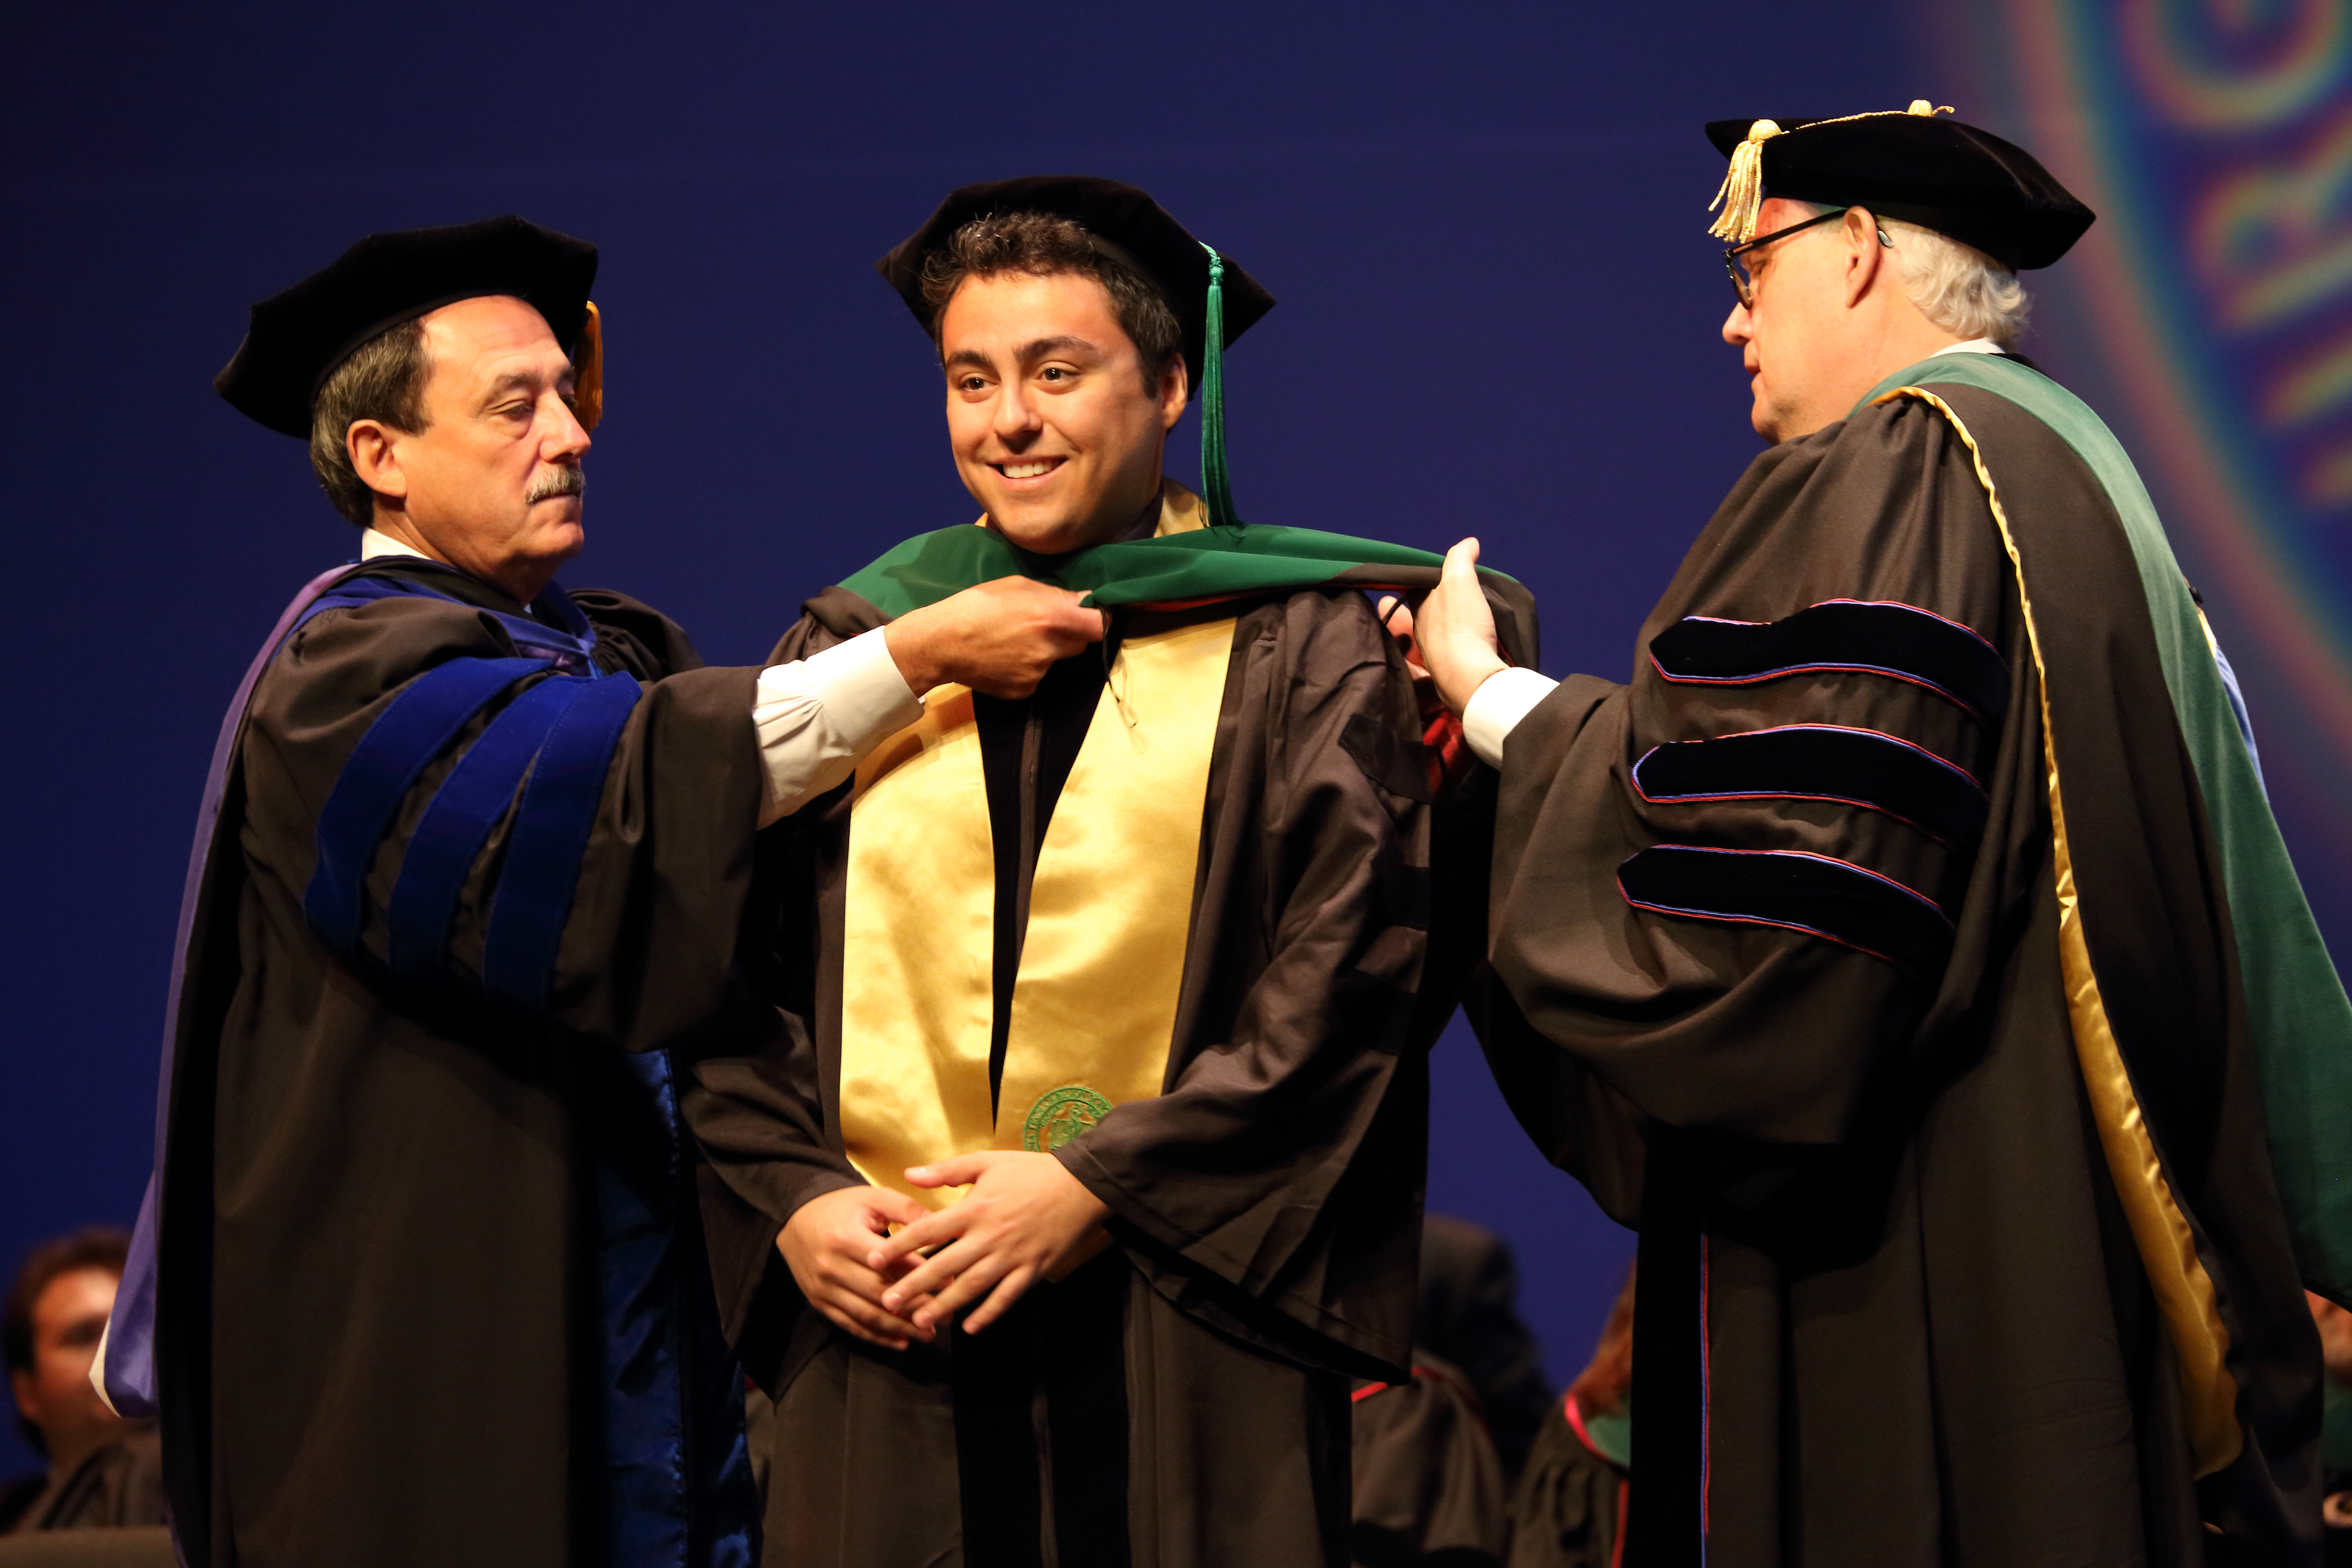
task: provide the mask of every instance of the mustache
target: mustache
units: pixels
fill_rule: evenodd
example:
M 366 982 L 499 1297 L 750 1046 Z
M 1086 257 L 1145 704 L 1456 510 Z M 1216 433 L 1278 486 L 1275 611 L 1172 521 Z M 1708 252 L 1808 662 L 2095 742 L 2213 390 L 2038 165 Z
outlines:
M 526 496 L 527 504 L 536 504 L 541 501 L 565 496 L 577 497 L 584 495 L 586 481 L 583 470 L 576 467 L 568 467 L 556 469 L 533 482 Z

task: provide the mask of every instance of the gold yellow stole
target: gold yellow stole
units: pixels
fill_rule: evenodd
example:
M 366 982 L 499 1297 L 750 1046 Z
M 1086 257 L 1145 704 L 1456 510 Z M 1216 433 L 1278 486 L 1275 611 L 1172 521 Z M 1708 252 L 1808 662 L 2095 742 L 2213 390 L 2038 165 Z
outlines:
M 844 937 L 840 1110 L 847 1156 L 866 1178 L 942 1207 L 962 1190 L 909 1188 L 905 1168 L 981 1149 L 1048 1150 L 1084 1131 L 1114 1105 L 1161 1093 L 1185 956 L 1210 765 L 1235 624 L 1232 617 L 1203 621 L 1134 616 L 1037 852 L 996 1114 L 992 1116 L 989 1069 L 993 999 L 994 859 L 979 739 L 969 689 L 952 686 L 929 695 L 924 718 L 875 749 L 857 771 L 850 820 Z

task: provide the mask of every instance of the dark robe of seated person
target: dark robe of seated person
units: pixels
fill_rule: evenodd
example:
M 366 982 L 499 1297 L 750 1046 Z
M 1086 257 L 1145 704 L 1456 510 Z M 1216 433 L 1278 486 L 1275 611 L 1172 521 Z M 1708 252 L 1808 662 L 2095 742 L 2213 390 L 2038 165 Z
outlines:
M 1455 1369 L 1470 1385 L 1501 1464 L 1506 1489 L 1516 1484 L 1553 1400 L 1536 1338 L 1517 1310 L 1518 1284 L 1511 1248 L 1499 1236 L 1483 1226 L 1451 1215 L 1433 1213 L 1425 1216 L 1422 1238 L 1414 1340 L 1421 1349 Z
M 1504 1476 L 1475 1391 L 1462 1373 L 1417 1346 L 1409 1383 L 1359 1382 L 1351 1396 L 1352 1509 L 1349 1544 L 1352 1568 L 1503 1568 L 1510 1528 Z
M 1351 1552 L 1356 1567 L 1482 1568 L 1503 1563 L 1511 1535 L 1507 1499 L 1553 1401 L 1534 1336 L 1517 1312 L 1517 1272 L 1507 1243 L 1485 1227 L 1448 1215 L 1426 1215 L 1422 1238 L 1412 1382 L 1402 1385 L 1358 1381 L 1352 1407 L 1353 1477 Z
M 165 1521 L 159 1443 L 152 1426 L 144 1424 L 101 1446 L 61 1476 L 38 1471 L 11 1482 L 0 1494 L 0 1538 L 64 1531 L 157 1526 Z
M 176 1568 L 176 1560 L 165 1525 L 159 1442 L 153 1431 L 143 1426 L 100 1446 L 63 1475 L 35 1472 L 0 1488 L 0 1568 Z

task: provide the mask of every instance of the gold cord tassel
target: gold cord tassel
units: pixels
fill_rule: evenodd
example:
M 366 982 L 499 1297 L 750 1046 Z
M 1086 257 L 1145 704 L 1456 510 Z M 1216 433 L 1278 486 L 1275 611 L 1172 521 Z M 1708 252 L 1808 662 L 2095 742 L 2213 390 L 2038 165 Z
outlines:
M 1745 244 L 1753 237 L 1763 195 L 1761 166 L 1762 145 L 1766 139 L 1783 132 L 1773 120 L 1754 121 L 1746 139 L 1733 150 L 1727 175 L 1708 210 L 1721 205 L 1724 210 L 1707 232 L 1736 246 Z
M 583 429 L 593 433 L 601 417 L 604 371 L 600 311 L 593 302 L 588 302 L 573 363 L 574 383 L 572 406 Z

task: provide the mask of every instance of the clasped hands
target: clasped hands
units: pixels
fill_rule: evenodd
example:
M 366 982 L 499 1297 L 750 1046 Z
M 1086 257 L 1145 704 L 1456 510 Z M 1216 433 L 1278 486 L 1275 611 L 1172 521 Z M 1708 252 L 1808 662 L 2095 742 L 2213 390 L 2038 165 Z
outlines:
M 944 1321 L 969 1308 L 964 1328 L 974 1334 L 1003 1316 L 1039 1278 L 1050 1278 L 1097 1241 L 1108 1209 L 1050 1153 L 985 1150 L 908 1170 L 909 1184 L 928 1189 L 970 1184 L 962 1197 L 938 1212 L 894 1190 L 865 1185 L 837 1190 L 804 1203 L 784 1227 L 776 1244 L 805 1298 L 834 1324 L 862 1341 L 897 1351 L 914 1340 L 933 1341 Z

